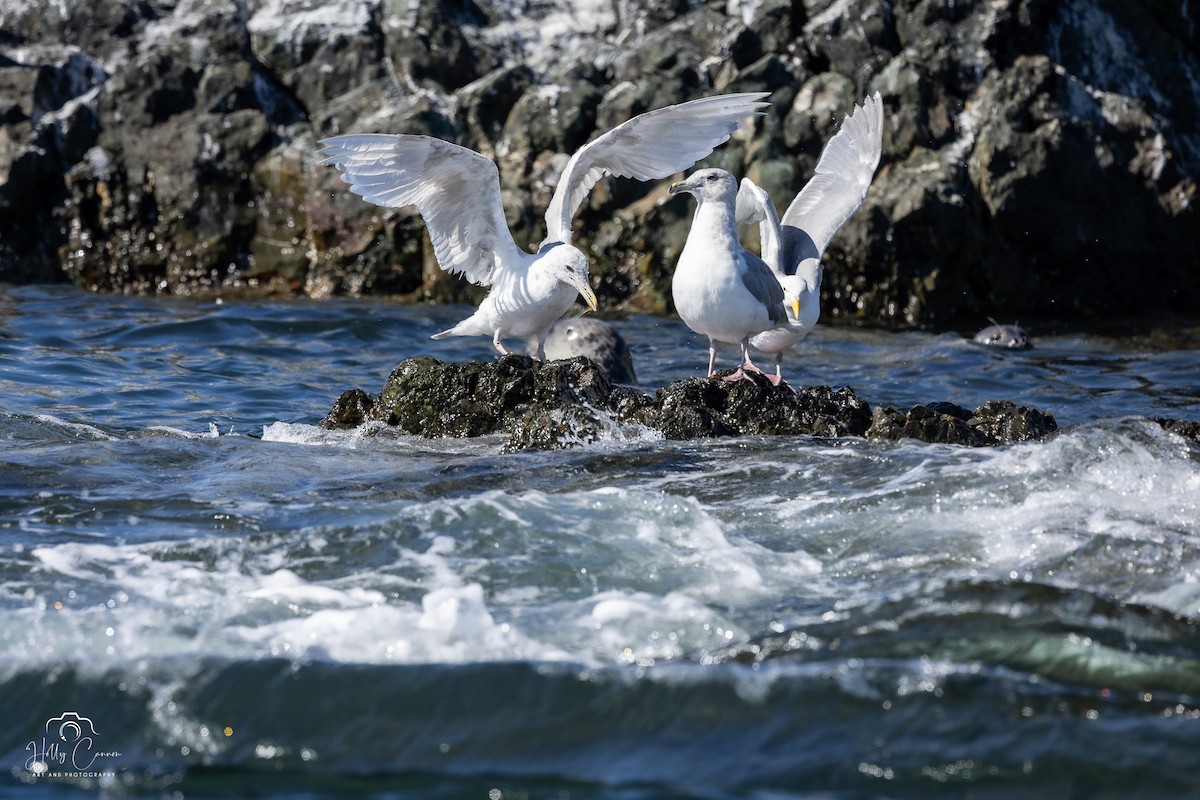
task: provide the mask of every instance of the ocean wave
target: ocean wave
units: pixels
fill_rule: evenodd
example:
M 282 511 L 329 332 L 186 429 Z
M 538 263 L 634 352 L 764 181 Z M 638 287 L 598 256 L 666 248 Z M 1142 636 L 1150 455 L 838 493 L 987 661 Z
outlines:
M 299 779 L 311 787 L 332 776 L 382 781 L 375 788 L 394 788 L 398 776 L 415 788 L 483 776 L 514 789 L 529 781 L 563 779 L 610 787 L 657 786 L 654 796 L 803 796 L 803 789 L 913 797 L 942 793 L 941 782 L 971 782 L 972 792 L 998 786 L 1031 797 L 1056 797 L 1064 781 L 1086 795 L 1116 783 L 1138 787 L 1140 796 L 1170 796 L 1193 785 L 1199 711 L 1195 705 L 1145 692 L 1078 690 L 1017 671 L 978 665 L 957 666 L 920 657 L 877 658 L 852 656 L 819 663 L 752 667 L 684 665 L 597 668 L 568 663 L 484 663 L 436 666 L 297 664 L 287 660 L 165 660 L 89 678 L 68 668 L 45 672 L 0 668 L 0 710 L 6 711 L 0 757 L 22 764 L 24 747 L 46 724 L 38 712 L 17 707 L 12 699 L 30 691 L 71 698 L 96 725 L 98 743 L 120 754 L 103 762 L 115 771 L 112 788 L 200 788 L 217 769 L 238 785 L 268 773 L 277 787 Z M 1129 751 L 1153 750 L 1147 761 Z
M 660 493 L 610 488 L 566 493 L 488 491 L 472 497 L 388 502 L 395 522 L 373 516 L 350 526 L 327 511 L 330 520 L 284 532 L 117 544 L 95 541 L 66 541 L 16 549 L 0 559 L 12 603 L 0 631 L 4 659 L 30 663 L 66 663 L 102 668 L 142 658 L 201 654 L 235 658 L 281 656 L 301 660 L 324 659 L 345 663 L 453 663 L 484 660 L 595 660 L 599 663 L 682 657 L 746 634 L 722 609 L 773 602 L 780 582 L 799 581 L 819 570 L 816 560 L 801 551 L 788 555 L 727 538 L 720 523 L 695 501 Z M 26 575 L 37 575 L 33 597 Z

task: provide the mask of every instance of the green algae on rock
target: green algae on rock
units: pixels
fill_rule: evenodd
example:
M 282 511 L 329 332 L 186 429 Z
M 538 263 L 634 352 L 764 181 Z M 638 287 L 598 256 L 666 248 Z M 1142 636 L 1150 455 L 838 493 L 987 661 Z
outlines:
M 988 401 L 972 412 L 946 402 L 917 406 L 905 414 L 890 408 L 874 410 L 850 388 L 804 387 L 797 390 L 774 386 L 764 377 L 739 382 L 696 378 L 678 381 L 650 394 L 628 387 L 613 385 L 600 367 L 584 356 L 541 364 L 524 355 L 508 355 L 491 362 L 445 363 L 429 356 L 407 359 L 393 369 L 377 399 L 357 388 L 343 393 L 321 423 L 325 428 L 352 428 L 374 420 L 429 438 L 507 435 L 506 451 L 558 449 L 652 431 L 667 439 L 680 440 L 724 436 L 770 435 L 851 436 L 891 439 L 907 438 L 971 446 L 985 446 L 1044 439 L 1058 428 L 1050 414 L 1004 401 Z

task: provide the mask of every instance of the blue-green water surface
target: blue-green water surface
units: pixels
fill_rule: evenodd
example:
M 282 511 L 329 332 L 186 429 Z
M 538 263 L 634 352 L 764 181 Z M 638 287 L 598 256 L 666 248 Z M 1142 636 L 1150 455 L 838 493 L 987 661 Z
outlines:
M 1200 350 L 1144 338 L 1042 336 L 1028 352 L 987 351 L 954 334 L 887 334 L 823 326 L 787 357 L 784 373 L 796 383 L 849 385 L 875 406 L 1008 399 L 1052 412 L 1064 431 L 1048 442 L 990 449 L 799 437 L 666 442 L 644 431 L 616 431 L 610 440 L 561 452 L 503 454 L 501 438 L 431 441 L 376 427 L 327 432 L 315 425 L 346 387 L 376 392 L 400 359 L 425 353 L 447 360 L 494 357 L 487 339 L 428 340 L 469 310 L 367 301 L 202 303 L 92 295 L 67 287 L 0 288 L 0 796 L 31 798 L 87 796 L 477 798 L 1157 798 L 1200 797 L 1200 447 L 1146 420 L 1153 416 L 1200 420 Z M 616 321 L 630 343 L 643 390 L 703 373 L 707 347 L 676 321 L 645 316 Z

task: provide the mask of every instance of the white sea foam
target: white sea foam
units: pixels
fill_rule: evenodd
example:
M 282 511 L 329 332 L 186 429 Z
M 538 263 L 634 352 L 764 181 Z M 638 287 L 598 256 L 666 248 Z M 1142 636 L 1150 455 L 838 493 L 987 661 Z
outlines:
M 105 546 L 101 545 L 77 545 L 69 549 L 50 547 L 35 548 L 32 553 L 34 557 L 44 568 L 69 577 L 87 580 L 101 580 L 104 576 L 100 573 L 89 569 L 81 565 L 87 563 L 86 553 L 90 549 L 103 550 Z
M 264 625 L 234 629 L 240 636 L 259 646 L 259 653 L 303 659 L 318 658 L 345 662 L 454 663 L 495 660 L 561 660 L 569 657 L 565 652 L 530 639 L 508 623 L 498 623 L 488 608 L 482 587 L 478 583 L 434 588 L 422 597 L 419 605 L 386 603 L 381 597 L 373 600 L 338 598 L 339 606 Z
M 244 658 L 268 656 L 353 663 L 411 663 L 513 660 L 639 663 L 707 652 L 763 631 L 781 607 L 826 609 L 870 604 L 936 574 L 944 579 L 1029 579 L 1077 587 L 1200 617 L 1200 550 L 1187 542 L 1200 540 L 1200 467 L 1190 445 L 1146 422 L 1121 421 L 1075 429 L 1045 443 L 984 450 L 887 443 L 797 449 L 778 480 L 764 481 L 758 468 L 729 471 L 719 483 L 726 500 L 702 502 L 679 492 L 696 484 L 663 479 L 656 488 L 603 487 L 563 492 L 492 490 L 415 502 L 392 502 L 347 516 L 304 500 L 289 519 L 313 517 L 308 527 L 248 535 L 126 544 L 109 541 L 66 541 L 7 552 L 36 577 L 32 596 L 11 582 L 4 596 L 20 599 L 0 622 L 0 656 L 23 663 L 71 663 L 87 668 L 197 654 Z M 245 497 L 235 514 L 265 521 L 271 506 Z
M 739 626 L 705 603 L 683 592 L 671 592 L 661 596 L 645 592 L 608 591 L 588 599 L 585 604 L 591 606 L 590 612 L 579 617 L 577 625 L 590 633 L 587 638 L 596 657 L 601 660 L 645 664 L 656 660 L 677 658 L 698 648 L 718 647 L 744 638 L 746 634 Z
M 541 541 L 553 547 L 560 558 L 586 563 L 603 553 L 608 578 L 624 580 L 630 586 L 655 588 L 659 591 L 684 591 L 697 598 L 717 602 L 762 598 L 765 582 L 762 568 L 785 557 L 756 547 L 745 553 L 743 543 L 729 541 L 720 522 L 693 499 L 655 491 L 639 491 L 610 487 L 591 491 L 552 495 L 537 490 L 514 494 L 491 490 L 472 497 L 434 501 L 413 510 L 430 528 L 451 531 L 458 541 L 491 541 L 510 553 L 532 531 L 542 531 Z M 803 570 L 813 569 L 813 563 L 805 558 Z
M 141 659 L 200 653 L 233 657 L 276 656 L 356 662 L 452 662 L 505 659 L 559 660 L 568 656 L 562 649 L 527 638 L 511 624 L 494 620 L 481 585 L 463 580 L 445 561 L 453 546 L 437 538 L 425 553 L 408 553 L 406 558 L 421 565 L 427 589 L 417 602 L 396 601 L 378 587 L 348 584 L 340 580 L 309 581 L 290 568 L 262 569 L 274 561 L 270 554 L 253 555 L 233 544 L 219 553 L 204 545 L 199 553 L 174 543 L 135 546 L 74 543 L 36 549 L 33 554 L 40 571 L 55 575 L 64 588 L 61 599 L 44 598 L 36 607 L 12 615 L 0 634 L 8 658 L 75 662 L 84 669 Z M 95 631 L 111 631 L 99 638 Z
M 471 441 L 492 443 L 494 438 L 481 438 L 477 440 L 444 439 L 436 440 L 427 440 L 381 422 L 370 421 L 351 429 L 328 429 L 312 424 L 277 421 L 262 428 L 262 441 L 311 446 L 329 446 L 353 449 L 380 446 L 383 442 L 389 447 L 406 444 L 430 450 L 447 449 L 453 451 L 472 447 Z
M 400 507 L 407 524 L 421 535 L 395 544 L 386 529 L 362 532 L 363 546 L 393 553 L 365 568 L 340 568 L 331 540 L 337 529 L 315 528 L 297 538 L 318 544 L 291 553 L 259 541 L 213 539 L 131 545 L 71 542 L 37 547 L 31 553 L 41 588 L 37 607 L 15 612 L 0 635 L 9 655 L 36 661 L 47 658 L 100 667 L 116 662 L 197 653 L 235 657 L 274 656 L 354 662 L 452 662 L 502 659 L 609 661 L 666 658 L 725 643 L 746 633 L 720 608 L 767 599 L 779 580 L 797 580 L 819 568 L 809 556 L 774 552 L 748 542 L 730 541 L 719 522 L 694 501 L 661 493 L 611 488 L 563 494 L 491 492 Z M 563 585 L 563 567 L 577 576 Z
M 984 450 L 947 449 L 931 457 L 928 445 L 892 445 L 878 454 L 896 461 L 894 476 L 859 487 L 843 484 L 840 491 L 806 493 L 791 503 L 804 509 L 791 518 L 799 536 L 811 544 L 829 542 L 822 575 L 813 577 L 823 593 L 840 591 L 847 602 L 873 602 L 880 587 L 906 581 L 910 575 L 942 574 L 998 579 L 1036 580 L 1109 593 L 1125 600 L 1165 604 L 1174 612 L 1198 615 L 1190 582 L 1200 579 L 1200 556 L 1191 550 L 1180 551 L 1180 535 L 1200 537 L 1200 467 L 1186 443 L 1143 421 L 1120 421 L 1075 429 L 1047 442 Z M 866 450 L 844 458 L 862 457 Z
M 492 455 L 500 452 L 506 439 L 500 434 L 466 438 L 424 438 L 380 422 L 370 421 L 351 429 L 326 429 L 316 425 L 278 421 L 262 427 L 262 441 L 309 446 L 342 448 L 352 450 L 378 450 L 403 453 L 440 453 L 470 455 Z
M 83 423 L 69 421 L 50 414 L 35 414 L 34 419 L 60 428 L 82 438 L 95 440 L 114 441 L 116 437 L 94 426 Z
M 330 430 L 309 424 L 277 421 L 262 428 L 262 441 L 309 445 L 337 445 L 355 447 L 365 434 L 364 427 L 351 430 Z
M 161 425 L 157 426 L 152 426 L 146 429 L 150 433 L 162 434 L 169 437 L 176 437 L 186 439 L 218 438 L 221 435 L 215 422 L 209 422 L 207 431 L 198 433 L 170 426 Z

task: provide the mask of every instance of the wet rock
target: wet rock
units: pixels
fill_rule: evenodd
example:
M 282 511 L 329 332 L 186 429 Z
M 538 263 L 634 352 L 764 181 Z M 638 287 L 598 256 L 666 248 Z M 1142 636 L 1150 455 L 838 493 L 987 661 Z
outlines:
M 453 89 L 465 86 L 499 65 L 502 54 L 484 42 L 483 30 L 488 24 L 500 20 L 490 19 L 484 9 L 469 0 L 447 0 L 446 2 L 428 3 L 389 2 L 383 7 L 388 35 L 388 54 L 402 75 L 436 90 L 443 87 Z
M 874 410 L 849 388 L 773 386 L 765 377 L 736 381 L 702 378 L 681 380 L 650 394 L 625 386 L 613 386 L 602 367 L 582 356 L 540 364 L 528 356 L 508 355 L 491 362 L 445 363 L 430 357 L 411 358 L 396 366 L 376 399 L 357 389 L 344 392 L 320 425 L 329 428 L 355 427 L 369 421 L 382 422 L 425 437 L 474 437 L 493 434 L 505 436 L 507 450 L 554 449 L 576 446 L 607 438 L 636 437 L 647 429 L 674 440 L 731 436 L 806 435 L 828 437 L 857 436 L 983 446 L 1042 439 L 1057 430 L 1052 415 L 1006 402 L 986 402 L 973 412 L 945 402 L 915 407 L 905 414 L 890 408 Z
M 528 357 L 512 355 L 492 363 L 468 362 L 462 365 L 445 364 L 431 357 L 408 359 L 397 366 L 389 376 L 372 411 L 371 418 L 416 434 L 432 437 L 474 437 L 497 432 L 503 425 L 506 413 L 527 404 L 532 396 L 534 361 Z
M 369 408 L 364 418 L 382 422 L 425 437 L 469 437 L 508 433 L 510 449 L 546 449 L 593 441 L 609 421 L 611 385 L 601 369 L 588 359 L 578 358 L 543 365 L 526 356 L 512 354 L 490 362 L 445 363 L 430 357 L 408 359 L 397 366 L 389 376 L 377 400 Z M 331 427 L 328 416 L 323 424 Z
M 892 440 L 911 439 L 932 443 L 940 443 L 973 446 L 982 446 L 988 443 L 985 436 L 968 425 L 969 412 L 951 404 L 940 404 L 940 408 L 921 405 L 914 406 L 907 412 L 901 412 L 891 407 L 878 408 L 874 410 L 871 426 L 866 433 L 867 437 Z
M 695 378 L 677 382 L 659 390 L 655 400 L 660 409 L 657 426 L 667 439 L 685 439 L 718 436 L 761 435 L 793 435 L 802 434 L 824 436 L 864 435 L 870 420 L 869 406 L 849 389 L 834 391 L 827 387 L 806 387 L 794 392 L 786 387 L 775 387 L 759 375 L 753 380 L 729 381 Z
M 1018 406 L 1008 401 L 987 401 L 972 412 L 955 404 L 938 402 L 914 406 L 907 412 L 901 412 L 891 407 L 876 408 L 869 428 L 866 432 L 866 437 L 896 440 L 910 438 L 926 442 L 974 446 L 991 446 L 1043 439 L 1058 430 L 1053 415 L 1025 406 Z
M 1200 421 L 1193 421 L 1156 417 L 1151 420 L 1160 426 L 1169 433 L 1173 433 L 1188 439 L 1197 444 L 1200 444 Z
M 374 399 L 367 393 L 360 389 L 353 389 L 343 392 L 335 402 L 333 407 L 320 423 L 321 427 L 329 429 L 346 429 L 359 427 L 369 419 L 374 405 Z
M 1020 406 L 1008 401 L 988 401 L 978 407 L 974 412 L 968 424 L 997 444 L 1005 444 L 1043 439 L 1056 431 L 1058 426 L 1052 415 L 1027 406 Z

